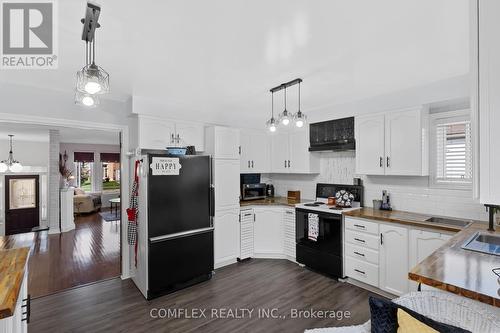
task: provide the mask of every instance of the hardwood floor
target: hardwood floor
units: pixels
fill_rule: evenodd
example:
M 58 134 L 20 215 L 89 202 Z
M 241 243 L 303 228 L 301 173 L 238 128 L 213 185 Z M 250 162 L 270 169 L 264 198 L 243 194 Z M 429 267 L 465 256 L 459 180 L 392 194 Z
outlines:
M 365 290 L 346 283 L 342 283 L 306 269 L 286 260 L 254 259 L 249 261 L 235 264 L 218 270 L 211 280 L 151 301 L 146 301 L 130 280 L 114 279 L 40 298 L 32 302 L 32 320 L 29 326 L 30 332 L 203 332 L 302 332 L 307 328 L 339 326 L 360 324 L 369 319 L 368 297 L 373 294 Z M 349 311 L 351 316 L 342 320 L 310 318 L 290 319 L 291 309 Z M 152 309 L 186 309 L 190 314 L 193 309 L 206 309 L 206 318 L 191 319 L 185 318 L 151 318 L 150 313 Z M 222 319 L 212 317 L 211 312 L 222 308 L 254 309 L 252 317 L 241 319 Z M 257 310 L 277 307 L 279 315 L 286 315 L 287 319 L 258 318 Z
M 28 291 L 32 297 L 38 297 L 58 292 L 70 288 L 93 282 L 120 276 L 120 227 L 118 222 L 105 222 L 98 213 L 94 214 L 78 216 L 75 220 L 76 228 L 68 232 L 57 234 L 50 234 L 46 231 L 25 233 L 0 237 L 0 249 L 24 247 L 30 247 Z

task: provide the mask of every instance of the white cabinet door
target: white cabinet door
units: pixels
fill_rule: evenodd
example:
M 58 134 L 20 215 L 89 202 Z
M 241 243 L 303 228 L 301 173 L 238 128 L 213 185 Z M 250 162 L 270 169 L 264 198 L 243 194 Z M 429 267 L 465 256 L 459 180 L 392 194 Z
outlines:
M 430 255 L 449 240 L 452 236 L 451 235 L 437 232 L 426 231 L 422 230 L 412 229 L 409 234 L 409 270 L 410 270 L 423 260 Z M 413 292 L 417 290 L 417 283 L 410 281 L 410 288 Z
M 428 151 L 425 146 L 428 142 L 427 124 L 423 124 L 423 121 L 428 120 L 421 108 L 412 109 L 387 113 L 385 117 L 385 175 L 401 175 L 410 176 L 408 175 L 423 176 L 428 175 L 428 162 L 426 164 Z
M 285 208 L 283 211 L 284 235 L 284 253 L 287 259 L 295 261 L 296 257 L 296 232 L 295 227 L 296 223 L 295 218 L 296 217 L 294 208 Z
M 215 267 L 218 267 L 235 262 L 239 254 L 239 211 L 238 207 L 233 209 L 216 211 L 214 219 L 214 259 Z
M 317 154 L 311 154 L 308 149 L 309 149 L 309 132 L 307 128 L 299 130 L 294 130 L 289 133 L 289 152 L 290 156 L 289 159 L 290 163 L 288 172 L 293 173 L 310 173 L 319 172 L 319 163 Z
M 270 139 L 268 135 L 264 133 L 253 133 L 250 139 L 250 143 L 251 151 L 250 159 L 251 171 L 255 173 L 269 173 L 271 169 L 270 166 Z
M 263 208 L 257 207 L 254 208 L 255 218 L 254 248 L 256 256 L 263 257 L 276 258 L 283 257 L 284 248 L 283 217 L 282 208 Z
M 356 152 L 356 174 L 379 175 L 383 175 L 385 172 L 385 149 L 384 145 L 385 135 L 385 119 L 384 115 L 373 115 L 369 116 L 360 116 L 356 117 L 355 122 Z
M 198 123 L 182 122 L 176 122 L 175 126 L 176 130 L 176 138 L 180 141 L 177 143 L 181 146 L 195 146 L 196 151 L 204 151 L 204 126 Z
M 166 147 L 175 145 L 174 136 L 175 138 L 175 125 L 173 122 L 159 119 L 155 118 L 144 117 L 140 116 L 139 119 L 139 147 L 147 149 L 165 149 Z
M 254 255 L 254 227 L 255 217 L 253 209 L 242 209 L 240 213 L 240 246 L 239 259 L 241 260 L 253 257 Z
M 289 167 L 288 168 L 289 154 L 289 137 L 288 133 L 284 132 L 279 132 L 281 133 L 276 133 L 271 136 L 271 169 L 273 173 L 288 173 Z
M 380 244 L 379 288 L 395 295 L 401 295 L 408 292 L 409 288 L 408 271 L 409 271 L 408 254 L 408 229 L 403 227 L 392 225 L 381 224 L 380 227 Z
M 479 5 L 479 114 L 479 131 L 478 131 L 480 146 L 479 158 L 480 174 L 479 188 L 480 194 L 480 202 L 484 204 L 489 204 L 500 205 L 500 164 L 500 155 L 498 152 L 498 144 L 500 141 L 500 132 L 499 128 L 500 120 L 500 70 L 500 45 L 498 37 L 498 32 L 500 29 L 500 21 L 498 15 L 500 11 L 500 1 L 496 0 L 480 0 Z
M 250 173 L 252 172 L 251 167 L 252 150 L 251 141 L 251 135 L 249 132 L 245 131 L 241 131 L 240 136 L 240 169 L 241 173 Z
M 239 207 L 240 185 L 240 181 L 239 177 L 240 171 L 240 164 L 239 160 L 223 160 L 215 159 L 213 162 L 214 169 L 213 171 L 214 175 L 215 197 L 215 204 L 216 210 L 220 210 Z
M 225 127 L 216 127 L 215 132 L 215 152 L 214 157 L 224 159 L 239 159 L 240 134 L 239 130 L 231 128 Z

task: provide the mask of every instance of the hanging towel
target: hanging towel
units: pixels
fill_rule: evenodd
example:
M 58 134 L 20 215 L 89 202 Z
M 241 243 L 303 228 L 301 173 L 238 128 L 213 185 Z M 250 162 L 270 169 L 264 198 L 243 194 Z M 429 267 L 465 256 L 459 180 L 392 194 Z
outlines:
M 319 219 L 318 214 L 310 213 L 308 213 L 308 239 L 313 241 L 317 241 L 319 233 Z
M 135 246 L 135 266 L 137 266 L 137 251 L 138 217 L 138 199 L 139 179 L 137 171 L 140 164 L 139 159 L 135 163 L 134 179 L 130 196 L 129 207 L 127 211 L 128 222 L 127 235 L 128 244 Z

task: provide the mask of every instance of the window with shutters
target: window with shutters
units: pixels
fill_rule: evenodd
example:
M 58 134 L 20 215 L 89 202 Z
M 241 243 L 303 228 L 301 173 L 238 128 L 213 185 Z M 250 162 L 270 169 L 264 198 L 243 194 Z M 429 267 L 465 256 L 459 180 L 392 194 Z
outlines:
M 431 182 L 434 187 L 459 188 L 466 189 L 472 188 L 472 142 L 470 112 L 469 110 L 447 112 L 439 113 L 431 115 L 431 177 Z

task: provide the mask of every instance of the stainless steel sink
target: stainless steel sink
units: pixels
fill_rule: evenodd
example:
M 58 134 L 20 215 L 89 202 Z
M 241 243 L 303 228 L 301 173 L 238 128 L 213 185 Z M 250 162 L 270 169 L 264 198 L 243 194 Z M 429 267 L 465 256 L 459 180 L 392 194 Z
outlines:
M 500 256 L 500 235 L 496 235 L 479 232 L 477 232 L 462 245 L 462 249 L 468 250 L 490 254 Z
M 430 222 L 439 224 L 443 224 L 461 227 L 464 227 L 470 224 L 472 222 L 470 221 L 461 220 L 446 218 L 436 217 L 432 217 L 425 220 L 426 222 Z

